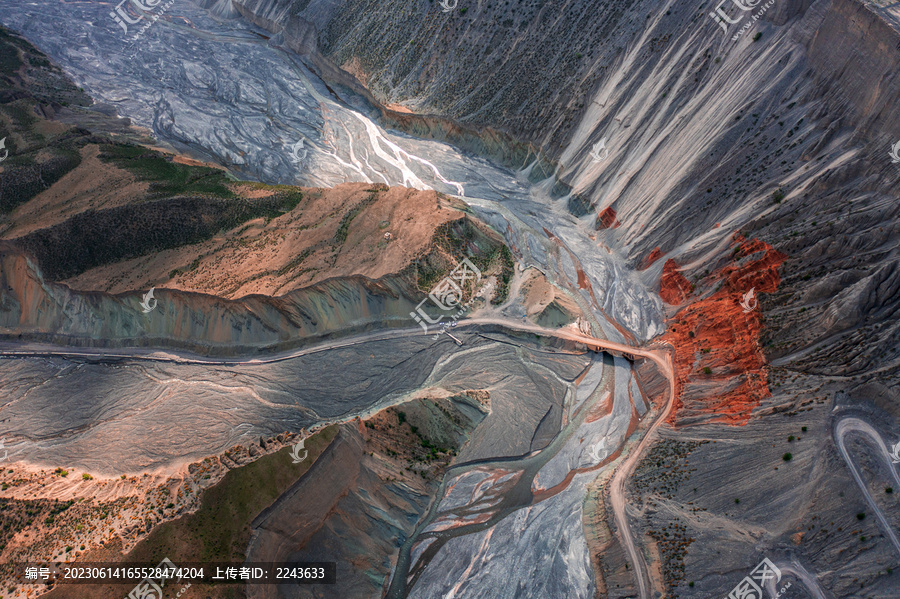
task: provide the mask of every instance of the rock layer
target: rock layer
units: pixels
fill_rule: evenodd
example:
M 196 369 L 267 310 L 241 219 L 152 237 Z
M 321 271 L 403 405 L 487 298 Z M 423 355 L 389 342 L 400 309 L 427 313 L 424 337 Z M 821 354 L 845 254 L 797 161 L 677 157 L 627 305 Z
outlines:
M 767 380 L 767 363 L 759 340 L 764 321 L 754 301 L 751 311 L 740 305 L 744 295 L 753 289 L 758 293 L 775 293 L 780 281 L 778 269 L 788 257 L 758 239 L 747 240 L 737 233 L 734 237 L 733 261 L 712 273 L 703 283 L 717 290 L 690 302 L 667 321 L 668 329 L 663 339 L 674 345 L 678 396 L 670 421 L 674 423 L 715 422 L 744 425 L 761 401 L 770 396 Z

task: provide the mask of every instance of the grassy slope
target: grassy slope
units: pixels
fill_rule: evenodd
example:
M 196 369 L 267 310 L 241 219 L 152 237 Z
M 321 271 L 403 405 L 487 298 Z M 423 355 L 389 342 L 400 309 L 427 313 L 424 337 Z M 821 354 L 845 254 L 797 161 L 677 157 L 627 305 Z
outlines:
M 265 456 L 247 465 L 229 471 L 219 483 L 203 492 L 200 508 L 196 512 L 159 525 L 126 556 L 108 551 L 89 552 L 79 561 L 134 562 L 157 564 L 167 557 L 176 565 L 192 562 L 242 562 L 250 537 L 250 525 L 254 518 L 270 505 L 305 473 L 336 436 L 339 427 L 332 425 L 309 437 L 304 444 L 309 456 L 299 464 L 293 464 L 289 447 Z M 51 599 L 91 599 L 120 598 L 126 595 L 134 585 L 83 585 L 58 587 L 44 597 Z M 180 598 L 209 597 L 217 599 L 234 599 L 245 596 L 243 585 L 195 585 Z M 182 586 L 170 582 L 166 596 L 173 596 Z

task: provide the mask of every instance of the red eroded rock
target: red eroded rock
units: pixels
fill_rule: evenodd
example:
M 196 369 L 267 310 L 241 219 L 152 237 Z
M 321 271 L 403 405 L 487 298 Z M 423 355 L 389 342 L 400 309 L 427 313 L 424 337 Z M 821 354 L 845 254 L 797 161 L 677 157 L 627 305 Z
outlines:
M 663 256 L 660 247 L 655 247 L 646 257 L 641 265 L 640 270 L 644 270 L 648 268 L 657 260 Z
M 598 214 L 596 222 L 596 229 L 599 230 L 610 228 L 617 228 L 622 225 L 617 219 L 617 214 L 611 205 Z
M 707 285 L 722 281 L 722 287 L 709 297 L 691 302 L 667 322 L 668 329 L 663 338 L 675 347 L 676 402 L 669 420 L 674 424 L 685 424 L 699 420 L 741 425 L 746 424 L 754 408 L 765 398 L 771 395 L 767 385 L 767 365 L 759 342 L 762 325 L 759 309 L 745 311 L 741 305 L 742 296 L 752 288 L 757 292 L 769 293 L 775 291 L 781 280 L 777 270 L 787 257 L 760 240 L 749 241 L 736 234 L 732 262 L 710 275 Z
M 664 265 L 663 271 L 660 282 L 660 297 L 667 303 L 671 305 L 677 305 L 683 303 L 688 297 L 692 291 L 691 283 L 679 272 L 677 263 L 672 259 L 668 259 Z

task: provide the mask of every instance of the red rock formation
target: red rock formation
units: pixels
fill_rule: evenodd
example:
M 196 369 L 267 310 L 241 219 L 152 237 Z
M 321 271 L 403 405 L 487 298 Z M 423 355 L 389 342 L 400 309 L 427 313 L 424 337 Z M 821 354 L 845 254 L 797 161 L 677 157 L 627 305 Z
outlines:
M 706 282 L 709 286 L 722 281 L 722 287 L 710 296 L 691 302 L 670 319 L 664 339 L 675 347 L 675 363 L 677 382 L 675 407 L 669 420 L 674 424 L 682 424 L 701 417 L 704 422 L 723 422 L 735 425 L 746 424 L 752 411 L 762 399 L 771 395 L 767 385 L 767 375 L 765 358 L 759 343 L 762 324 L 759 309 L 745 312 L 740 304 L 743 294 L 753 288 L 756 292 L 773 293 L 781 281 L 777 270 L 787 257 L 760 240 L 749 241 L 735 233 L 736 248 L 732 262 L 710 275 Z
M 688 298 L 692 291 L 692 284 L 679 272 L 677 264 L 672 258 L 665 262 L 660 282 L 660 297 L 667 303 L 671 305 L 678 305 L 684 302 Z
M 641 265 L 640 270 L 644 270 L 648 268 L 657 260 L 663 256 L 660 247 L 655 247 L 646 257 Z
M 599 230 L 610 228 L 617 228 L 622 225 L 617 219 L 617 214 L 611 205 L 598 214 L 595 227 Z

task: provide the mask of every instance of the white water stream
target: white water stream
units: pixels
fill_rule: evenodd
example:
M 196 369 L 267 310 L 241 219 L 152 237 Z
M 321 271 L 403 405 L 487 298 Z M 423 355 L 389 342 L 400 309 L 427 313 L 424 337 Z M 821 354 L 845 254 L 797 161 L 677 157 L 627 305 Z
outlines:
M 620 342 L 627 340 L 611 321 L 627 329 L 638 343 L 663 331 L 660 299 L 644 287 L 619 256 L 593 238 L 593 216 L 577 219 L 566 210 L 566 199 L 552 199 L 548 192 L 555 182 L 528 183 L 529 164 L 514 172 L 445 144 L 384 130 L 367 116 L 343 104 L 295 56 L 266 42 L 262 32 L 239 20 L 220 20 L 186 0 L 175 0 L 136 42 L 129 41 L 109 14 L 113 3 L 6 0 L 0 5 L 0 23 L 18 31 L 58 63 L 99 102 L 114 105 L 119 112 L 175 148 L 199 158 L 227 166 L 236 176 L 274 183 L 328 186 L 350 181 L 378 182 L 434 190 L 463 198 L 479 216 L 507 238 L 520 263 L 539 268 L 595 318 L 595 334 Z M 591 596 L 593 586 L 583 534 L 578 525 L 585 486 L 594 476 L 581 474 L 566 491 L 542 505 L 511 512 L 516 520 L 506 520 L 507 536 L 516 537 L 524 521 L 554 507 L 541 525 L 527 524 L 531 532 L 548 538 L 567 529 L 572 537 L 556 558 L 571 578 L 552 576 L 539 587 L 548 592 L 568 591 L 568 596 Z M 558 458 L 536 475 L 541 484 L 556 483 L 571 469 L 584 466 L 582 457 L 593 447 L 593 461 L 604 459 L 624 441 L 626 422 L 612 421 L 629 410 L 627 363 L 617 360 L 613 414 L 562 447 L 553 450 Z M 507 573 L 484 568 L 471 576 L 480 597 L 505 592 L 490 577 Z M 545 556 L 528 554 L 513 565 L 523 573 L 537 567 Z M 496 543 L 477 552 L 486 563 L 505 549 Z M 436 578 L 454 581 L 464 573 L 446 566 Z M 301 139 L 304 152 L 298 164 L 291 150 Z M 440 589 L 444 581 L 431 579 L 427 588 Z M 579 269 L 590 284 L 579 286 Z M 493 533 L 470 542 L 487 543 Z M 463 583 L 461 577 L 452 587 L 457 592 Z M 576 564 L 581 575 L 573 578 Z

